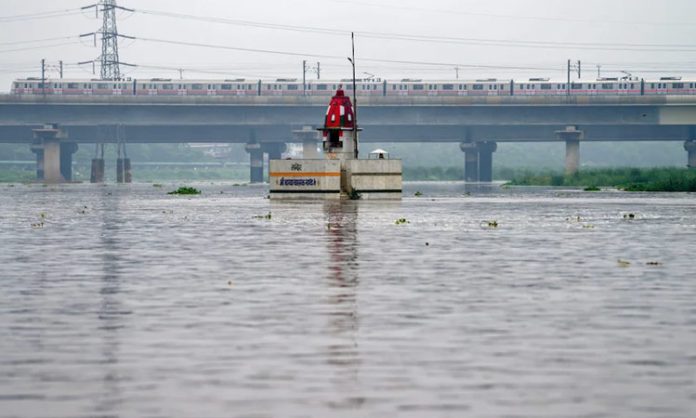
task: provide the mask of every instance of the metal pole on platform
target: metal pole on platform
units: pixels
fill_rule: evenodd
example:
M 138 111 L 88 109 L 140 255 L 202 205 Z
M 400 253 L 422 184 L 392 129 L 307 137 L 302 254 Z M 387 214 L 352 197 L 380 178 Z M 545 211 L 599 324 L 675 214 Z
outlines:
M 358 107 L 357 98 L 356 79 L 355 56 L 355 49 L 354 34 L 355 33 L 351 32 L 352 52 L 352 58 L 348 58 L 352 65 L 353 87 L 353 94 L 354 116 L 354 125 L 353 129 L 354 135 L 354 149 L 355 158 L 357 159 L 359 155 L 358 136 Z

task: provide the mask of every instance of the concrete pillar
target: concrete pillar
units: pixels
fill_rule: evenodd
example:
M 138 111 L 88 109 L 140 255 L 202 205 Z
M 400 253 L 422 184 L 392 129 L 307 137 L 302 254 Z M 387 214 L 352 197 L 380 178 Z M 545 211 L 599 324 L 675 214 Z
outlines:
M 684 149 L 687 151 L 688 155 L 688 162 L 687 167 L 691 169 L 696 169 L 696 140 L 692 140 L 690 141 L 686 141 L 684 145 Z
M 65 181 L 65 179 L 62 175 L 61 171 L 60 144 L 59 140 L 44 140 L 44 159 L 43 163 L 44 169 L 44 181 L 47 183 L 61 183 Z
M 40 143 L 35 143 L 31 145 L 31 150 L 36 156 L 36 174 L 37 180 L 44 181 L 44 171 L 43 162 L 44 158 L 43 149 L 43 145 Z
M 61 173 L 66 182 L 71 182 L 73 179 L 72 169 L 73 163 L 73 154 L 77 152 L 78 148 L 77 144 L 73 142 L 62 142 L 60 145 L 60 167 Z
M 564 130 L 555 132 L 558 139 L 565 141 L 566 145 L 566 150 L 565 173 L 568 175 L 576 174 L 580 166 L 580 142 L 584 137 L 584 131 L 578 130 L 576 126 L 569 126 Z
M 96 149 L 95 158 L 92 159 L 91 168 L 90 183 L 103 183 L 105 179 L 105 171 L 104 148 L 104 143 L 96 143 Z
M 127 158 L 117 158 L 117 183 L 132 183 L 131 159 Z
M 255 143 L 246 144 L 245 149 L 250 155 L 250 183 L 262 183 L 264 180 L 264 168 L 263 151 L 261 148 L 261 144 Z
M 262 148 L 263 152 L 268 154 L 269 160 L 277 160 L 282 158 L 282 153 L 287 150 L 287 145 L 284 143 L 263 143 Z
M 478 182 L 480 177 L 479 176 L 479 149 L 476 143 L 461 143 L 460 148 L 465 154 L 465 181 L 470 182 Z
M 293 141 L 299 142 L 303 144 L 303 159 L 319 159 L 320 157 L 318 150 L 318 145 L 321 141 L 321 133 L 311 126 L 302 126 L 304 127 L 300 130 L 293 131 Z
M 105 162 L 103 158 L 92 158 L 91 170 L 90 183 L 104 183 L 105 167 Z
M 60 183 L 66 181 L 61 172 L 61 140 L 67 136 L 60 130 L 56 124 L 48 124 L 41 128 L 33 130 L 35 139 L 39 140 L 42 145 L 43 153 L 43 180 L 47 183 Z
M 484 142 L 478 143 L 479 155 L 479 182 L 493 182 L 493 154 L 497 149 L 497 142 L 488 142 Z

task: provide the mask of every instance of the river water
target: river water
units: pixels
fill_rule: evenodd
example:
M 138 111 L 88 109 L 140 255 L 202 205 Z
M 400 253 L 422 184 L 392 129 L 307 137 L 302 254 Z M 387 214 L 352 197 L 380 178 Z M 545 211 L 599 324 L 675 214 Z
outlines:
M 696 194 L 587 193 L 574 190 L 471 188 L 459 183 L 408 184 L 402 202 L 282 203 L 268 201 L 266 187 L 198 183 L 204 194 L 195 197 L 167 196 L 175 186 L 0 185 L 0 417 L 528 417 L 694 417 L 696 409 Z

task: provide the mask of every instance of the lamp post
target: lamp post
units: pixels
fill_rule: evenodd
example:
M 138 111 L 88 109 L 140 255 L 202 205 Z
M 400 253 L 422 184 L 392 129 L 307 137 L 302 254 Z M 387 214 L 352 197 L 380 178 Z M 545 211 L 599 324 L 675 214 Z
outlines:
M 358 106 L 357 99 L 356 80 L 355 57 L 355 51 L 354 34 L 355 33 L 351 32 L 352 52 L 352 57 L 347 57 L 352 66 L 353 90 L 354 117 L 354 128 L 353 126 L 354 137 L 355 151 L 354 149 L 355 158 L 357 159 L 359 155 L 358 140 Z

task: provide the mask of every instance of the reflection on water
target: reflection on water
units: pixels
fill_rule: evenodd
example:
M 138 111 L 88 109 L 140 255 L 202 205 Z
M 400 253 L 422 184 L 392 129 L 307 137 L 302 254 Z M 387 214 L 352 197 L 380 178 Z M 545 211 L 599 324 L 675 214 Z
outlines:
M 120 300 L 121 287 L 120 283 L 122 271 L 120 254 L 127 251 L 127 243 L 122 243 L 119 238 L 119 226 L 121 222 L 120 197 L 113 199 L 104 199 L 108 193 L 102 190 L 101 195 L 100 225 L 101 231 L 99 237 L 102 250 L 100 257 L 102 261 L 101 286 L 99 290 L 100 304 L 97 312 L 99 323 L 97 330 L 101 338 L 101 348 L 102 356 L 100 368 L 103 374 L 102 381 L 102 390 L 96 397 L 95 411 L 100 414 L 106 414 L 117 411 L 122 400 L 121 379 L 118 372 L 120 343 L 119 336 L 119 330 L 124 327 L 124 315 L 129 314 L 125 310 Z
M 571 190 L 472 189 L 457 183 L 407 184 L 403 202 L 269 203 L 265 187 L 236 187 L 230 184 L 198 184 L 204 195 L 178 198 L 150 185 L 99 186 L 77 185 L 48 187 L 19 185 L 3 188 L 0 207 L 0 417 L 187 416 L 289 417 L 364 416 L 452 417 L 546 416 L 561 417 L 691 417 L 696 406 L 696 282 L 693 277 L 693 250 L 696 246 L 695 195 L 588 193 Z
M 335 393 L 349 394 L 355 392 L 359 384 L 358 378 L 360 362 L 357 336 L 359 325 L 357 294 L 359 284 L 357 227 L 358 205 L 354 202 L 326 202 L 324 206 L 327 224 L 329 262 L 327 280 L 330 292 L 328 296 L 333 309 L 328 318 L 327 334 L 332 336 L 336 342 L 328 345 L 327 363 L 336 368 Z M 338 408 L 358 408 L 364 400 L 360 397 L 347 396 L 342 403 L 332 405 Z

